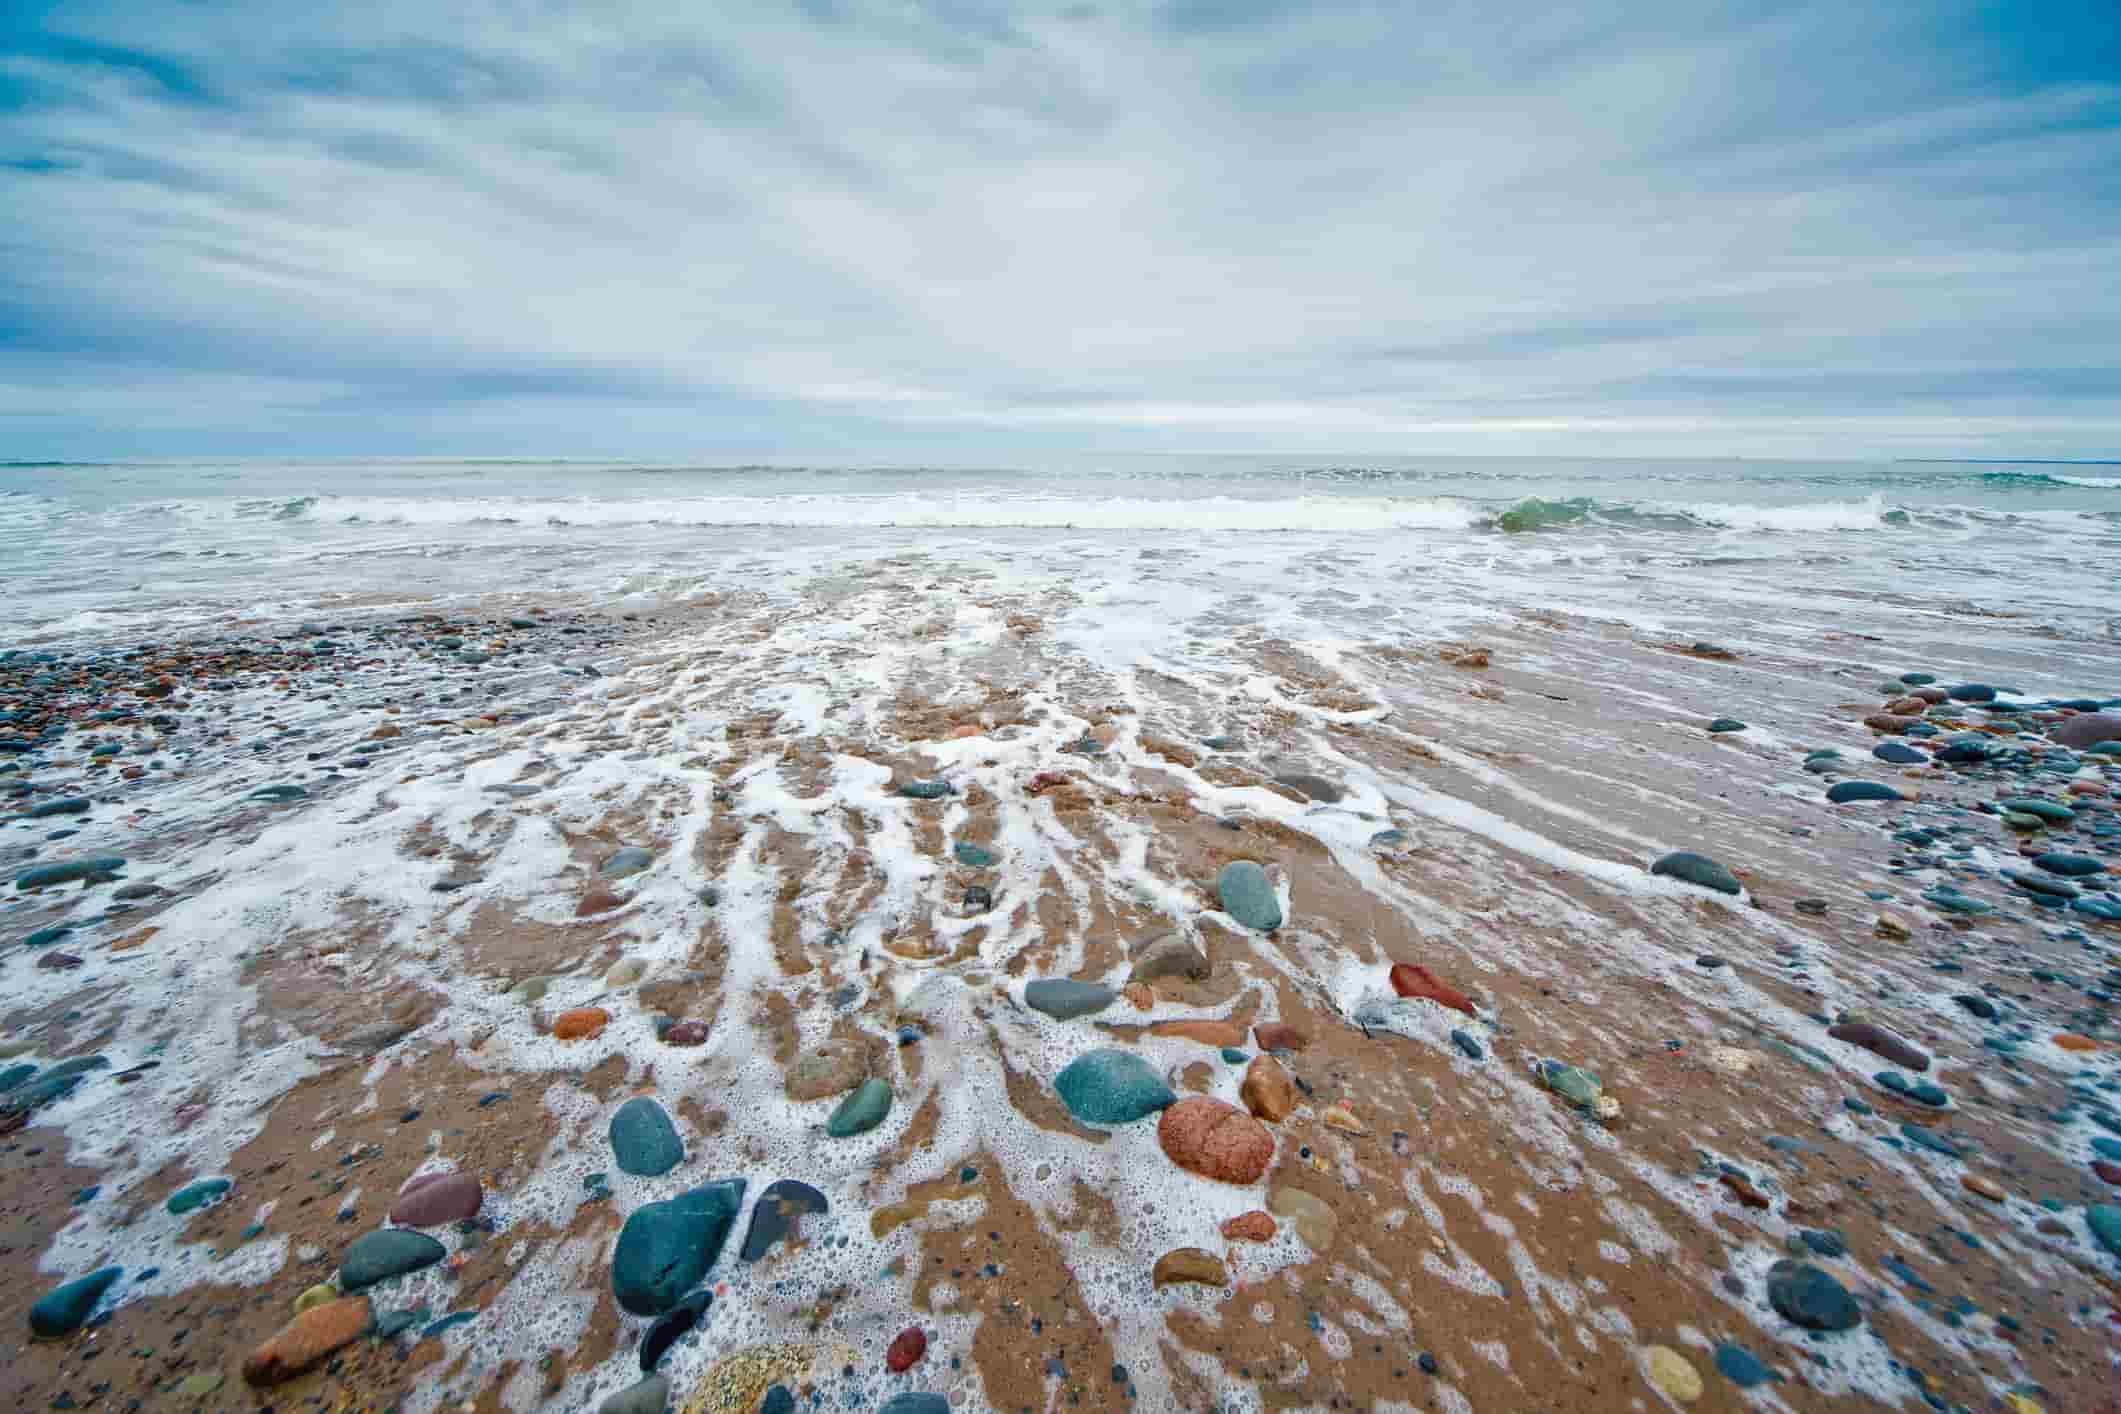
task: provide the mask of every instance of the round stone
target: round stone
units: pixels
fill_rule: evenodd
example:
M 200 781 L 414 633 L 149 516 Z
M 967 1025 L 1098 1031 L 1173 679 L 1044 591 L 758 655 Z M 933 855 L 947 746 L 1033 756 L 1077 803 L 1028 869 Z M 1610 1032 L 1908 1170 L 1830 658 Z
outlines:
M 1690 1403 L 1699 1398 L 1704 1390 L 1702 1379 L 1691 1363 L 1677 1352 L 1666 1346 L 1654 1345 L 1644 1348 L 1643 1355 L 1645 1376 L 1656 1388 L 1677 1402 Z

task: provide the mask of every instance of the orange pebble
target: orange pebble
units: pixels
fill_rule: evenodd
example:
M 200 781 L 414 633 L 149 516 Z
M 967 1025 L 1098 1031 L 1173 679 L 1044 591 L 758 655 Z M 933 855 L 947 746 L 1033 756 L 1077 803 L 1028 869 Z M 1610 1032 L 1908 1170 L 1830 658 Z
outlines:
M 2054 1044 L 2063 1049 L 2075 1052 L 2093 1052 L 2102 1049 L 2100 1042 L 2078 1034 L 2065 1032 L 2056 1034 L 2053 1038 Z
M 612 1019 L 609 1011 L 596 1007 L 583 1007 L 562 1012 L 554 1019 L 552 1033 L 555 1038 L 563 1040 L 585 1039 L 597 1036 Z

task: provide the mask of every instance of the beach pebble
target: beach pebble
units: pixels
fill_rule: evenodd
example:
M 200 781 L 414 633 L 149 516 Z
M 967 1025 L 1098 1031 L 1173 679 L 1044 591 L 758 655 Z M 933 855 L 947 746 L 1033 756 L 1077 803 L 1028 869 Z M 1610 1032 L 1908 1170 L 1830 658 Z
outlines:
M 608 857 L 599 867 L 599 874 L 606 879 L 618 879 L 642 872 L 653 864 L 655 856 L 651 850 L 637 846 L 627 846 L 618 850 Z
M 1159 1258 L 1153 1267 L 1152 1278 L 1155 1288 L 1184 1283 L 1221 1286 L 1228 1283 L 1227 1268 L 1221 1258 L 1203 1249 L 1187 1247 L 1172 1250 Z
M 775 1245 L 797 1230 L 802 1216 L 829 1212 L 829 1202 L 821 1191 L 799 1180 L 783 1179 L 770 1184 L 761 1194 L 739 1253 L 740 1260 L 746 1263 L 757 1262 Z
M 612 1395 L 598 1406 L 598 1414 L 667 1414 L 670 1379 L 660 1375 L 652 1375 Z
M 867 1076 L 867 1057 L 861 1047 L 848 1040 L 833 1037 L 805 1051 L 789 1066 L 785 1078 L 785 1091 L 790 1099 L 807 1102 L 828 1098 L 851 1090 Z
M 1787 1320 L 1806 1329 L 1829 1332 L 1849 1330 L 1862 1322 L 1861 1311 L 1843 1286 L 1832 1276 L 1812 1263 L 1782 1259 L 1769 1268 L 1767 1294 L 1772 1308 Z
M 349 1296 L 308 1309 L 245 1357 L 241 1369 L 247 1383 L 261 1387 L 280 1383 L 313 1368 L 369 1329 L 372 1313 L 367 1297 Z
M 1653 875 L 1672 878 L 1734 896 L 1742 892 L 1742 884 L 1723 865 L 1704 855 L 1687 851 L 1679 851 L 1664 855 L 1651 865 L 1650 871 Z
M 1777 1378 L 1769 1367 L 1747 1349 L 1734 1343 L 1726 1342 L 1717 1345 L 1714 1352 L 1715 1367 L 1724 1377 L 1742 1388 L 1751 1388 Z
M 113 1265 L 57 1286 L 33 1303 L 29 1312 L 29 1321 L 33 1334 L 46 1339 L 67 1335 L 85 1322 L 105 1291 L 122 1276 L 123 1269 Z
M 1207 1178 L 1238 1184 L 1254 1183 L 1264 1172 L 1273 1158 L 1274 1141 L 1270 1132 L 1256 1119 L 1233 1106 L 1205 1096 L 1192 1096 L 1165 1107 L 1158 1126 L 1158 1140 L 1166 1156 L 1179 1166 Z
M 1252 1114 L 1262 1119 L 1279 1123 L 1297 1107 L 1298 1099 L 1293 1082 L 1280 1064 L 1272 1056 L 1260 1055 L 1250 1062 L 1240 1089 L 1240 1096 Z
M 1652 1345 L 1644 1348 L 1642 1353 L 1646 1378 L 1662 1393 L 1680 1403 L 1691 1403 L 1700 1397 L 1704 1389 L 1702 1379 L 1691 1363 L 1677 1352 L 1663 1345 Z
M 1117 999 L 1118 993 L 1111 987 L 1067 979 L 1042 979 L 1027 982 L 1023 994 L 1026 1005 L 1058 1020 L 1065 1021 L 1104 1010 Z
M 1882 801 L 1904 801 L 1908 798 L 1894 789 L 1875 782 L 1854 780 L 1837 783 L 1828 789 L 1826 798 L 1831 803 L 1837 804 Z
M 894 1373 L 903 1373 L 921 1360 L 927 1349 L 928 1341 L 926 1333 L 919 1326 L 909 1326 L 900 1332 L 887 1347 L 885 1358 L 886 1368 Z
M 2121 1257 L 2121 1207 L 2099 1204 L 2093 1204 L 2086 1209 L 2087 1226 L 2092 1235 L 2111 1256 Z
M 666 1111 L 652 1098 L 640 1096 L 629 1100 L 614 1113 L 609 1123 L 608 1136 L 618 1167 L 626 1174 L 648 1177 L 660 1176 L 681 1163 L 685 1154 L 684 1145 Z
M 1273 1217 L 1264 1211 L 1253 1210 L 1222 1222 L 1219 1229 L 1224 1239 L 1234 1241 L 1265 1242 L 1272 1240 L 1279 1228 Z
M 702 1046 L 710 1037 L 710 1023 L 696 1019 L 686 1019 L 674 1023 L 662 1032 L 660 1038 L 667 1045 L 683 1048 Z
M 866 1080 L 840 1103 L 827 1121 L 826 1132 L 830 1137 L 843 1138 L 861 1134 L 875 1128 L 887 1115 L 892 1103 L 893 1091 L 889 1081 L 873 1077 Z
M 1872 1023 L 1858 1021 L 1839 1024 L 1830 1028 L 1828 1034 L 1835 1039 L 1863 1048 L 1903 1068 L 1919 1072 L 1926 1071 L 1932 1062 L 1928 1055 L 1885 1028 Z
M 1209 1019 L 1196 1018 L 1162 1022 L 1152 1026 L 1150 1034 L 1162 1037 L 1175 1037 L 1194 1041 L 1219 1049 L 1240 1047 L 1246 1039 L 1246 1030 L 1241 1023 Z
M 2002 1187 L 1986 1177 L 1976 1174 L 1968 1173 L 1961 1176 L 1962 1187 L 1990 1201 L 1999 1203 L 2006 1201 L 2008 1195 Z
M 1390 968 L 1389 981 L 1398 997 L 1427 999 L 1468 1015 L 1476 1014 L 1473 1005 L 1461 992 L 1438 978 L 1424 966 L 1399 962 Z
M 1315 774 L 1297 772 L 1273 776 L 1275 783 L 1296 791 L 1311 801 L 1323 803 L 1338 803 L 1344 798 L 1344 792 L 1336 783 Z
M 1223 910 L 1242 925 L 1263 932 L 1272 932 L 1283 926 L 1284 919 L 1276 892 L 1264 869 L 1252 860 L 1236 860 L 1225 866 L 1217 878 L 1217 891 Z
M 892 1396 L 879 1407 L 878 1414 L 952 1414 L 949 1402 L 943 1395 L 927 1392 L 905 1392 Z
M 593 1039 L 601 1033 L 612 1019 L 611 1013 L 600 1007 L 582 1007 L 564 1011 L 555 1017 L 551 1033 L 557 1040 L 568 1041 L 583 1039 Z
M 440 1242 L 422 1233 L 405 1228 L 384 1228 L 364 1234 L 352 1242 L 342 1260 L 337 1282 L 341 1290 L 352 1293 L 386 1279 L 420 1270 L 443 1260 L 447 1252 Z
M 2059 745 L 2080 750 L 2087 749 L 2104 742 L 2121 739 L 2121 715 L 2103 712 L 2079 714 L 2056 725 L 2049 733 L 2050 740 Z
M 175 1215 L 184 1215 L 217 1201 L 231 1190 L 232 1182 L 224 1177 L 196 1181 L 177 1190 L 166 1200 L 165 1207 L 168 1212 Z
M 400 1191 L 389 1212 L 389 1220 L 396 1225 L 416 1228 L 440 1226 L 467 1220 L 477 1215 L 483 1205 L 483 1189 L 476 1174 L 458 1171 L 425 1175 L 408 1181 Z
M 712 1305 L 713 1293 L 703 1288 L 690 1292 L 674 1306 L 655 1320 L 644 1335 L 638 1350 L 638 1366 L 645 1375 L 652 1375 L 661 1358 L 673 1344 L 698 1325 Z
M 1134 949 L 1130 982 L 1146 983 L 1165 978 L 1205 979 L 1210 974 L 1210 964 L 1200 947 L 1180 933 L 1163 931 L 1140 941 Z
M 1331 1247 L 1337 1230 L 1337 1216 L 1329 1204 L 1307 1191 L 1284 1185 L 1273 1189 L 1269 1196 L 1268 1209 L 1273 1215 L 1286 1221 L 1315 1252 L 1323 1254 Z
M 645 1204 L 628 1216 L 613 1252 L 611 1273 L 614 1293 L 621 1308 L 637 1316 L 659 1315 L 675 1306 L 680 1298 L 698 1284 L 719 1253 L 742 1205 L 746 1181 L 740 1177 L 711 1182 L 664 1201 Z

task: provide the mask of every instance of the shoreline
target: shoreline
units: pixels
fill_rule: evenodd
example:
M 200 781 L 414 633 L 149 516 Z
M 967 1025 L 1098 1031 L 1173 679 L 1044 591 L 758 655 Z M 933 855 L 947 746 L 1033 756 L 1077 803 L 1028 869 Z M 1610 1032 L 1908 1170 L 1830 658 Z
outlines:
M 1247 1408 L 1632 1409 L 1680 1357 L 1705 1385 L 1693 1408 L 1739 1408 L 1716 1347 L 1733 1342 L 1776 1369 L 1789 1408 L 1883 1407 L 1914 1387 L 1888 1360 L 1923 1369 L 1946 1401 L 1982 1410 L 2030 1382 L 2045 1409 L 2091 1408 L 2110 1387 L 2114 1261 L 2083 1228 L 2081 1205 L 2110 1197 L 2080 1156 L 2117 1066 L 2100 983 L 2121 928 L 2016 902 L 1971 922 L 1920 900 L 1937 878 L 2007 900 L 2016 839 L 1989 814 L 1946 812 L 2046 778 L 2002 766 L 1894 768 L 1870 758 L 1879 646 L 1821 635 L 1816 653 L 1722 658 L 1579 616 L 1519 617 L 1448 662 L 1435 643 L 1288 643 L 1234 622 L 1214 662 L 1102 663 L 1055 639 L 1067 590 L 1012 592 L 903 556 L 792 606 L 736 594 L 596 627 L 605 675 L 561 677 L 558 632 L 480 664 L 380 648 L 372 678 L 302 707 L 305 736 L 247 756 L 237 735 L 295 714 L 285 689 L 200 690 L 172 735 L 219 729 L 145 826 L 97 803 L 79 839 L 171 891 L 94 922 L 73 894 L 10 899 L 7 939 L 75 917 L 72 972 L 0 952 L 25 994 L 0 1023 L 39 1065 L 101 1048 L 113 1062 L 6 1138 L 8 1254 L 20 1275 L 0 1309 L 19 1332 L 45 1289 L 111 1260 L 129 1268 L 88 1332 L 31 1345 L 4 1381 L 16 1401 L 169 1399 L 185 1379 L 223 1376 L 192 1405 L 248 1409 L 313 1395 L 357 1407 L 593 1408 L 623 1387 L 646 1322 L 613 1305 L 611 1243 L 628 1213 L 714 1178 L 750 1185 L 705 1321 L 663 1357 L 678 1409 L 721 1357 L 768 1342 L 852 1348 L 818 1383 L 830 1399 L 933 1389 L 969 1408 Z M 477 1172 L 485 1227 L 434 1229 L 450 1255 L 375 1297 L 375 1314 L 428 1307 L 405 1335 L 343 1346 L 335 1367 L 252 1397 L 238 1368 L 422 1171 Z M 1210 1095 L 1241 1110 L 1262 1022 L 1305 1033 L 1279 1065 L 1301 1084 L 1261 1179 L 1227 1184 L 1179 1168 L 1150 1119 L 1101 1127 L 1072 1117 L 1053 1084 L 1068 1061 L 1097 1048 L 1140 1054 L 1177 1096 Z M 1764 1299 L 1769 1268 L 1793 1242 L 1857 1298 L 1858 1330 L 1808 1342 Z M 1032 979 L 1125 985 L 1144 939 L 1175 928 L 1208 962 L 1066 1021 L 1025 1004 Z M 866 1135 L 825 1137 L 832 1103 L 788 1094 L 798 1060 L 835 1038 L 834 1067 L 890 1081 L 890 1112 Z M 1853 1010 L 1927 1052 L 1950 1101 L 1940 1113 L 1876 1085 L 1877 1057 L 1825 1033 Z M 686 1158 L 655 1178 L 616 1173 L 605 1126 L 637 1094 L 670 1113 Z M 802 1250 L 738 1260 L 759 1191 L 783 1178 L 815 1184 L 831 1211 L 801 1220 Z M 286 803 L 227 808 L 316 744 L 379 759 Z M 1803 751 L 1822 745 L 1919 802 L 1827 807 Z M 1267 866 L 1286 925 L 1269 936 L 1231 919 L 1215 882 L 1238 859 Z M 1587 1119 L 1533 1080 L 1540 1057 L 1597 1071 L 1619 1117 Z M 1682 848 L 1739 870 L 1740 901 L 1645 872 Z M 1151 1268 L 1183 1247 L 1223 1262 L 1227 1284 L 1157 1286 Z M 2065 841 L 2112 861 L 2111 796 L 2089 794 Z M 1468 1006 L 1392 1003 L 1391 965 L 1422 966 Z M 1949 1000 L 1987 982 L 2021 1043 L 2012 1057 L 1982 1045 L 2000 1033 Z M 183 1179 L 230 1176 L 230 1195 L 190 1216 L 162 1209 Z M 1983 830 L 1963 860 L 1893 833 L 1954 822 Z M 928 1351 L 906 1376 L 885 1369 L 885 1347 L 916 1325 Z M 1268 1243 L 1224 1238 L 1221 1223 L 1280 1209 Z M 555 1040 L 563 1013 L 607 1012 L 595 1036 Z M 2085 756 L 2076 780 L 2121 782 L 2121 758 Z M 601 875 L 625 847 L 651 852 L 638 874 Z M 2091 1008 L 2094 1052 L 2057 1051 Z M 925 802 L 894 790 L 940 778 L 953 793 Z M 1902 1126 L 1943 1137 L 1962 1158 L 1923 1149 Z M 30 779 L 68 788 L 76 768 L 41 765 Z M 438 697 L 445 660 L 476 689 Z M 1912 849 L 1948 867 L 1889 873 Z M 131 1286 L 144 1250 L 169 1273 Z M 1842 1257 L 1798 1236 L 1834 1229 Z M 1736 708 L 1745 732 L 1703 730 Z M 1910 936 L 1877 938 L 1881 910 Z

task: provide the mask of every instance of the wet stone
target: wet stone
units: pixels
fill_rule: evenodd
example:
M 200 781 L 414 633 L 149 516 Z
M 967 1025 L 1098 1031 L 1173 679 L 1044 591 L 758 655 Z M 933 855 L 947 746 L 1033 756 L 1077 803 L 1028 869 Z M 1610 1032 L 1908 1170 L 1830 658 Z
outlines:
M 620 849 L 607 858 L 599 868 L 600 876 L 607 879 L 623 878 L 639 873 L 649 868 L 654 862 L 654 852 L 642 847 L 628 846 Z
M 889 1081 L 872 1076 L 842 1101 L 827 1122 L 826 1131 L 830 1137 L 843 1138 L 861 1134 L 875 1128 L 886 1116 L 891 1106 L 893 1095 Z
M 626 1174 L 649 1177 L 658 1176 L 677 1166 L 684 1159 L 684 1145 L 666 1111 L 652 1098 L 641 1096 L 627 1101 L 611 1118 L 608 1134 L 618 1167 Z
M 1108 1048 L 1087 1053 L 1069 1064 L 1056 1079 L 1056 1090 L 1072 1115 L 1084 1123 L 1109 1126 L 1132 1122 L 1170 1106 L 1178 1098 L 1145 1060 L 1132 1052 Z
M 782 1242 L 795 1232 L 802 1216 L 829 1212 L 829 1202 L 821 1191 L 798 1180 L 784 1179 L 770 1184 L 761 1194 L 739 1253 L 741 1262 L 750 1263 L 758 1261 L 777 1243 Z
M 1108 986 L 1065 979 L 1037 979 L 1025 985 L 1024 998 L 1026 1005 L 1057 1020 L 1065 1021 L 1104 1010 L 1117 1000 L 1118 992 Z
M 441 1243 L 423 1233 L 401 1228 L 388 1228 L 364 1234 L 351 1244 L 342 1261 L 339 1276 L 339 1288 L 349 1294 L 381 1281 L 423 1269 L 443 1260 L 447 1252 Z
M 658 1315 L 674 1307 L 680 1298 L 700 1282 L 720 1251 L 742 1205 L 746 1180 L 735 1178 L 711 1182 L 665 1201 L 645 1204 L 630 1215 L 622 1229 L 612 1259 L 613 1290 L 621 1307 L 638 1316 Z
M 660 1360 L 670 1347 L 691 1330 L 703 1319 L 713 1301 L 713 1293 L 703 1288 L 689 1293 L 670 1310 L 656 1319 L 644 1335 L 638 1353 L 639 1368 L 646 1374 L 652 1374 Z
M 1264 932 L 1273 932 L 1283 925 L 1284 919 L 1276 892 L 1264 869 L 1252 860 L 1238 860 L 1226 865 L 1218 876 L 1217 891 L 1223 910 L 1242 925 Z
M 1853 1298 L 1833 1276 L 1811 1263 L 1785 1259 L 1775 1263 L 1768 1274 L 1767 1293 L 1771 1306 L 1785 1319 L 1806 1329 L 1827 1332 L 1848 1331 L 1862 1322 L 1862 1315 Z
M 1722 864 L 1701 854 L 1685 851 L 1668 853 L 1653 863 L 1649 871 L 1654 875 L 1673 878 L 1705 888 L 1735 896 L 1742 892 L 1742 885 Z
M 29 1320 L 32 1331 L 36 1336 L 49 1339 L 70 1333 L 86 1321 L 105 1291 L 122 1276 L 122 1267 L 104 1268 L 56 1287 L 37 1300 L 30 1308 Z

